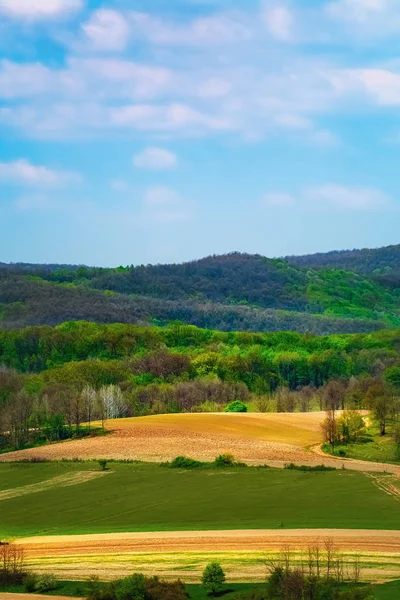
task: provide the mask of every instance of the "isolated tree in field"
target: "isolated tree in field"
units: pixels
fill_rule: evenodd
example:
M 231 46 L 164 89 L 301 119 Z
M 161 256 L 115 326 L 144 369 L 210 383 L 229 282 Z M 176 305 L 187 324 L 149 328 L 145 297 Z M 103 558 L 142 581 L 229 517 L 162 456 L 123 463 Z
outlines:
M 221 591 L 226 579 L 225 574 L 220 564 L 216 562 L 211 562 L 213 563 L 208 564 L 203 573 L 202 578 L 202 584 L 209 594 L 214 595 Z

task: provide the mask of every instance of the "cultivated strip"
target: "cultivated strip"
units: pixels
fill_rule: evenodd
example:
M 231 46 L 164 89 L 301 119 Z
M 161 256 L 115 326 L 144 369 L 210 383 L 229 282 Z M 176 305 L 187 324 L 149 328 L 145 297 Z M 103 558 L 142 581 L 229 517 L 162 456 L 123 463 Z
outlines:
M 0 501 L 8 500 L 13 498 L 40 492 L 47 491 L 53 488 L 68 487 L 84 483 L 103 476 L 111 471 L 80 471 L 75 473 L 69 473 L 41 482 L 4 490 L 0 492 Z

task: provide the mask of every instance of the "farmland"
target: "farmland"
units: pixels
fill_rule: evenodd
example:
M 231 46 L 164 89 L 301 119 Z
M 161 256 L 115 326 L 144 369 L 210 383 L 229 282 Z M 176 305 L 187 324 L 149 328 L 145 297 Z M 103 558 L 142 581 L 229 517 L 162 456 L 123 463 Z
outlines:
M 307 461 L 311 458 L 306 448 L 322 441 L 320 426 L 325 413 L 267 414 L 256 413 L 246 414 L 215 414 L 174 414 L 135 418 L 110 420 L 105 422 L 105 428 L 111 433 L 107 436 L 65 442 L 3 455 L 0 460 L 11 460 L 36 457 L 53 460 L 78 458 L 85 459 L 107 458 L 112 459 L 130 459 L 159 462 L 172 459 L 182 454 L 203 460 L 211 460 L 217 455 L 228 451 L 234 454 L 237 459 L 262 464 L 267 460 L 292 461 Z
M 46 489 L 33 491 L 31 485 L 61 476 L 100 470 L 96 463 L 69 463 L 21 464 L 0 464 L 0 492 L 17 488 L 18 492 L 12 497 L 1 500 L 1 514 L 0 533 L 2 537 L 23 537 L 35 535 L 106 533 L 132 531 L 214 530 L 233 529 L 319 528 L 362 529 L 395 529 L 399 527 L 400 505 L 398 498 L 377 486 L 375 479 L 352 471 L 342 471 L 306 473 L 295 471 L 255 468 L 240 468 L 181 470 L 147 464 L 129 464 L 109 463 L 110 471 L 106 476 L 97 478 L 79 476 L 73 486 L 46 485 Z M 22 493 L 24 485 L 28 488 L 28 493 Z

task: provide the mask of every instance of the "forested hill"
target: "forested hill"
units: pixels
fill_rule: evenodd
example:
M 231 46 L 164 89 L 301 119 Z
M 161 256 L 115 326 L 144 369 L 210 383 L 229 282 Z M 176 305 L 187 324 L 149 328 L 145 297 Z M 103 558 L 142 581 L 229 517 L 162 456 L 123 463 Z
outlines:
M 393 257 L 387 249 L 367 251 L 381 258 L 368 258 L 370 267 L 380 264 L 373 271 L 364 273 L 361 268 L 344 270 L 323 266 L 321 257 L 315 266 L 307 264 L 306 257 L 283 259 L 269 259 L 262 256 L 236 253 L 220 256 L 214 256 L 182 264 L 109 268 L 57 265 L 0 264 L 0 323 L 3 328 L 18 328 L 26 325 L 57 324 L 70 319 L 81 319 L 107 323 L 116 322 L 149 324 L 154 322 L 162 324 L 177 320 L 203 327 L 224 330 L 267 331 L 290 330 L 323 334 L 339 332 L 367 332 L 387 327 L 400 326 L 400 284 L 396 272 L 396 263 L 399 259 L 399 247 L 393 247 Z M 300 266 L 292 264 L 297 260 L 305 262 Z
M 360 249 L 341 251 L 336 251 L 299 256 L 289 256 L 285 258 L 291 265 L 303 267 L 320 268 L 329 268 L 350 270 L 365 274 L 384 275 L 395 272 L 400 280 L 400 244 L 376 249 Z

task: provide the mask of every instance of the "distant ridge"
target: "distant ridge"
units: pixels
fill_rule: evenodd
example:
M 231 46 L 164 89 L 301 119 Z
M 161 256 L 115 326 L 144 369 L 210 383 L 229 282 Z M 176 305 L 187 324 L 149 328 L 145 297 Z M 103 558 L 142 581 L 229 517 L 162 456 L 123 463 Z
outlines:
M 128 323 L 167 323 L 174 320 L 220 330 L 267 331 L 289 330 L 313 333 L 366 332 L 387 327 L 400 327 L 400 244 L 384 248 L 342 251 L 273 259 L 262 256 L 235 252 L 207 257 L 180 264 L 147 265 L 107 268 L 78 265 L 62 265 L 0 264 L 0 327 L 16 328 L 31 324 L 55 325 L 71 318 L 109 323 L 116 321 Z

